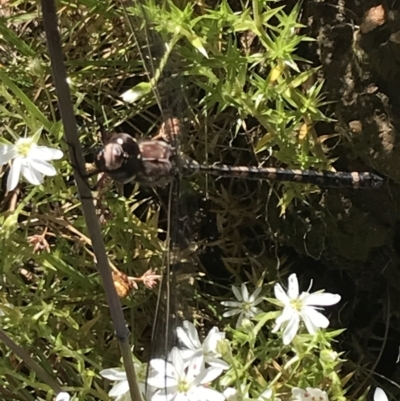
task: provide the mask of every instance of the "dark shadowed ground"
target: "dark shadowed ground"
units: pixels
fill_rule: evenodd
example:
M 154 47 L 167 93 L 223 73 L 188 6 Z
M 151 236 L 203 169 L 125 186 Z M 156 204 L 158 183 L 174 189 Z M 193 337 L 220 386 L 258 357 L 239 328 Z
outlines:
M 318 135 L 339 132 L 341 141 L 334 151 L 340 158 L 336 164 L 337 169 L 373 171 L 385 178 L 385 184 L 377 191 L 328 191 L 321 197 L 312 198 L 313 212 L 304 205 L 277 223 L 286 244 L 299 254 L 294 261 L 295 269 L 303 275 L 305 286 L 309 276 L 315 278 L 315 286 L 337 291 L 343 296 L 342 308 L 337 316 L 337 324 L 348 329 L 344 336 L 344 349 L 351 350 L 348 357 L 358 365 L 357 370 L 364 376 L 369 368 L 399 383 L 400 371 L 397 364 L 400 342 L 400 266 L 399 262 L 400 240 L 399 212 L 400 194 L 400 150 L 399 145 L 400 109 L 400 1 L 304 1 L 302 19 L 308 35 L 316 39 L 301 49 L 301 55 L 321 66 L 320 74 L 325 80 L 326 99 L 334 101 L 328 108 L 328 115 L 338 121 L 330 125 L 317 126 Z

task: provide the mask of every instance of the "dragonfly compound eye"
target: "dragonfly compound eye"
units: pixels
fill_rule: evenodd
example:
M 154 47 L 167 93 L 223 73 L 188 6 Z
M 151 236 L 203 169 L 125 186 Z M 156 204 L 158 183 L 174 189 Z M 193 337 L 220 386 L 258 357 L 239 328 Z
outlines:
M 115 170 L 121 167 L 124 161 L 124 152 L 122 146 L 115 143 L 110 143 L 105 145 L 103 149 L 98 152 L 95 159 L 96 167 L 101 171 L 106 172 Z

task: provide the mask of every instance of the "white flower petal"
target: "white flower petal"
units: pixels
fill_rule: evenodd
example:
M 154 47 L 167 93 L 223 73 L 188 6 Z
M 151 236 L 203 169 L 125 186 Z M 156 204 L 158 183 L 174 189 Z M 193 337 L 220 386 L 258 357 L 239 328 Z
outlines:
M 263 302 L 264 300 L 263 298 L 259 298 L 257 299 L 253 302 L 253 306 L 255 306 Z
M 32 149 L 29 155 L 29 158 L 47 161 L 55 160 L 59 160 L 63 157 L 63 153 L 61 150 L 47 147 L 45 146 L 37 146 L 33 149 Z
M 269 399 L 273 396 L 273 392 L 272 389 L 268 388 L 270 389 L 266 389 L 263 393 L 260 394 L 260 398 Z
M 109 392 L 108 395 L 113 398 L 121 397 L 122 396 L 129 392 L 129 384 L 127 380 L 123 380 L 123 381 L 116 382 Z
M 308 387 L 306 389 L 306 393 L 308 393 L 307 401 L 311 396 L 311 399 L 314 399 L 322 401 L 329 401 L 328 397 L 326 392 L 318 388 L 314 388 Z M 307 394 L 304 395 L 307 396 Z
M 177 401 L 190 401 L 190 399 L 186 393 L 178 393 L 174 399 L 172 400 Z
M 249 302 L 249 293 L 247 287 L 243 282 L 241 285 L 241 295 L 244 302 Z
M 292 388 L 292 396 L 296 398 L 296 400 L 302 400 L 304 397 L 306 393 L 307 392 L 303 389 L 295 387 L 296 388 Z
M 181 355 L 184 361 L 185 365 L 187 365 L 187 362 L 191 360 L 193 356 L 197 351 L 197 350 L 184 349 L 182 350 L 181 351 Z
M 273 333 L 277 333 L 279 331 L 281 327 L 284 322 L 283 320 L 278 317 L 275 322 L 275 324 L 271 332 Z
M 256 307 L 252 307 L 248 312 L 248 317 L 250 318 L 254 317 L 260 313 L 261 313 L 261 309 L 260 309 Z
M 246 317 L 244 313 L 241 313 L 238 318 L 238 320 L 236 324 L 236 329 L 240 329 L 241 325 L 242 327 L 242 322 L 245 317 Z
M 291 274 L 288 279 L 288 293 L 287 293 L 290 299 L 294 299 L 298 298 L 299 294 L 299 288 L 297 276 L 296 274 Z
M 377 387 L 375 390 L 374 395 L 374 401 L 388 401 L 388 398 L 386 394 L 381 388 Z
M 157 392 L 152 396 L 151 401 L 169 401 L 173 399 L 175 399 L 177 391 L 177 388 L 174 389 L 174 391 L 166 390 L 162 390 Z
M 337 294 L 325 293 L 313 293 L 304 298 L 304 301 L 305 305 L 316 306 L 328 306 L 336 304 L 340 301 L 341 297 L 341 296 Z
M 0 165 L 3 165 L 8 163 L 9 161 L 17 156 L 16 150 L 14 145 L 2 144 L 0 144 Z
M 279 316 L 278 317 L 275 322 L 275 326 L 272 331 L 274 333 L 276 333 L 284 322 L 289 321 L 292 317 L 293 314 L 296 314 L 292 307 L 287 306 L 287 307 L 284 308 L 282 314 Z
M 238 397 L 237 398 L 237 393 L 238 393 L 236 389 L 231 387 L 227 387 L 223 392 L 223 394 L 226 400 L 229 401 L 236 401 Z
M 162 375 L 158 375 L 152 376 L 154 375 L 149 375 L 149 377 L 147 381 L 147 384 L 155 388 L 163 390 L 164 389 L 174 388 L 177 386 L 178 382 L 176 378 L 168 377 Z
M 217 348 L 218 342 L 222 341 L 225 337 L 225 333 L 224 332 L 220 332 L 218 328 L 217 327 L 213 327 L 209 332 L 203 343 L 203 349 L 205 353 L 215 353 L 217 352 Z
M 318 327 L 310 316 L 306 313 L 302 313 L 301 315 L 304 322 L 307 330 L 309 334 L 315 335 L 318 328 Z M 329 324 L 329 321 L 328 322 Z
M 274 292 L 276 299 L 283 303 L 283 305 L 285 305 L 289 304 L 290 300 L 288 296 L 281 285 L 278 282 L 274 287 Z
M 70 399 L 70 395 L 66 392 L 61 392 L 57 394 L 56 399 L 55 401 L 69 401 Z
M 192 395 L 191 393 L 188 399 L 190 399 L 194 401 L 202 400 L 207 401 L 224 401 L 225 399 L 224 395 L 217 391 L 213 389 L 205 387 L 199 387 L 194 390 Z M 193 394 L 193 398 L 192 397 Z
M 16 158 L 15 158 L 10 169 L 7 181 L 7 191 L 12 191 L 17 186 L 20 176 L 22 165 L 22 159 L 18 157 Z
M 111 381 L 116 381 L 127 380 L 126 372 L 121 370 L 122 369 L 108 368 L 110 369 L 105 369 L 101 371 L 100 370 L 100 375 L 105 378 Z
M 306 325 L 307 329 L 310 334 L 315 334 L 315 329 L 318 328 L 327 328 L 329 325 L 329 320 L 322 314 L 313 308 L 311 307 L 305 307 L 302 312 L 301 315 Z
M 0 156 L 2 156 L 11 152 L 15 149 L 15 145 L 11 144 L 8 144 L 0 143 Z
M 225 317 L 230 317 L 235 315 L 238 314 L 242 313 L 242 310 L 240 309 L 232 309 L 234 310 L 224 312 L 222 316 Z
M 234 295 L 238 301 L 242 302 L 243 300 L 241 292 L 240 292 L 236 286 L 232 286 L 232 291 L 234 294 Z
M 195 348 L 197 348 L 201 346 L 201 343 L 198 336 L 197 330 L 194 325 L 190 322 L 186 320 L 183 323 L 184 328 L 188 334 L 190 340 Z
M 273 393 L 272 389 L 266 389 L 263 393 L 259 394 L 263 397 L 270 398 L 273 394 Z
M 205 369 L 204 368 L 196 378 L 196 382 L 200 384 L 206 384 L 211 382 L 215 379 L 222 374 L 223 370 L 221 369 L 216 368 L 212 367 L 208 367 L 210 368 Z
M 231 301 L 224 301 L 220 303 L 224 306 L 231 307 L 235 307 L 240 308 L 242 304 L 241 302 Z
M 197 376 L 198 376 L 200 372 L 204 369 L 204 356 L 202 350 L 203 349 L 199 349 L 193 356 L 191 360 L 187 369 L 187 373 L 186 375 L 188 379 L 188 380 L 192 380 Z
M 153 359 L 149 362 L 151 367 L 148 382 L 148 383 L 156 388 L 159 388 L 160 377 L 163 383 L 166 376 L 168 379 L 167 384 L 170 386 L 177 384 L 177 377 L 176 379 L 177 374 L 175 368 L 171 362 L 168 362 L 163 359 Z
M 257 299 L 262 289 L 262 287 L 257 287 L 251 296 L 250 295 L 249 302 L 250 302 L 254 303 L 256 299 L 258 301 Z M 262 302 L 262 297 L 261 300 Z
M 308 387 L 304 390 L 300 388 L 292 388 L 292 396 L 296 398 L 294 399 L 297 401 L 305 401 L 314 400 L 325 401 L 329 401 L 328 396 L 326 392 L 319 389 L 320 388 L 314 388 Z
M 57 170 L 50 164 L 47 162 L 43 160 L 33 159 L 29 159 L 29 164 L 30 168 L 35 170 L 46 176 L 54 176 L 57 174 Z
M 287 325 L 284 330 L 283 337 L 283 341 L 284 345 L 287 345 L 291 343 L 296 335 L 298 331 L 300 318 L 298 314 L 293 314 Z
M 194 348 L 193 343 L 191 342 L 187 332 L 181 327 L 177 327 L 177 335 L 179 340 L 182 345 L 191 350 L 195 349 Z
M 33 185 L 40 185 L 43 181 L 43 176 L 39 171 L 35 169 L 30 166 L 27 166 L 24 162 L 21 167 L 21 170 L 22 174 L 27 181 Z
M 221 359 L 217 358 L 206 358 L 206 362 L 207 362 L 209 366 L 219 369 L 225 370 L 229 369 L 230 365 L 226 362 Z
M 181 375 L 183 372 L 185 367 L 183 357 L 180 351 L 177 347 L 174 347 L 171 351 L 168 358 L 171 362 L 171 363 L 178 375 Z

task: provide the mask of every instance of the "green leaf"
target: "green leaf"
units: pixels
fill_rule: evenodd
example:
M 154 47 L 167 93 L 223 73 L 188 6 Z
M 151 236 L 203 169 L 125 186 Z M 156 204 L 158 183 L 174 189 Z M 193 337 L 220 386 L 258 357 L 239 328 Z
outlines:
M 14 32 L 5 25 L 4 24 L 5 19 L 0 19 L 0 37 L 7 43 L 13 45 L 18 52 L 22 55 L 26 57 L 35 57 L 35 51 L 23 40 Z M 32 15 L 30 14 L 24 14 L 27 15 Z M 0 66 L 1 68 L 1 63 Z
M 192 46 L 207 58 L 209 58 L 206 50 L 203 45 L 202 41 L 199 37 L 194 34 L 190 36 L 192 37 L 188 37 L 189 42 L 193 45 Z
M 50 132 L 51 132 L 53 125 L 20 88 L 9 78 L 7 74 L 0 70 L 0 79 L 15 95 L 24 105 L 31 116 L 35 118 Z

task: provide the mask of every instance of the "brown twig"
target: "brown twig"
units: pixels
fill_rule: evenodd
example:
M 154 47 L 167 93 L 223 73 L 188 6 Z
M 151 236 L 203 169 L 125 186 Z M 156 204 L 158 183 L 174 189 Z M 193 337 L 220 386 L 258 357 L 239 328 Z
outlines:
M 94 205 L 90 187 L 85 179 L 85 162 L 77 130 L 73 107 L 67 82 L 67 76 L 64 61 L 64 55 L 62 51 L 60 35 L 58 30 L 56 9 L 54 0 L 41 0 L 44 23 L 48 47 L 50 55 L 52 70 L 66 141 L 69 147 L 69 152 L 72 164 L 84 215 L 94 251 L 95 257 L 95 262 L 102 279 L 108 304 L 123 358 L 132 400 L 142 400 L 134 368 L 129 341 L 129 331 L 126 326 L 120 301 L 114 285 L 96 212 Z

